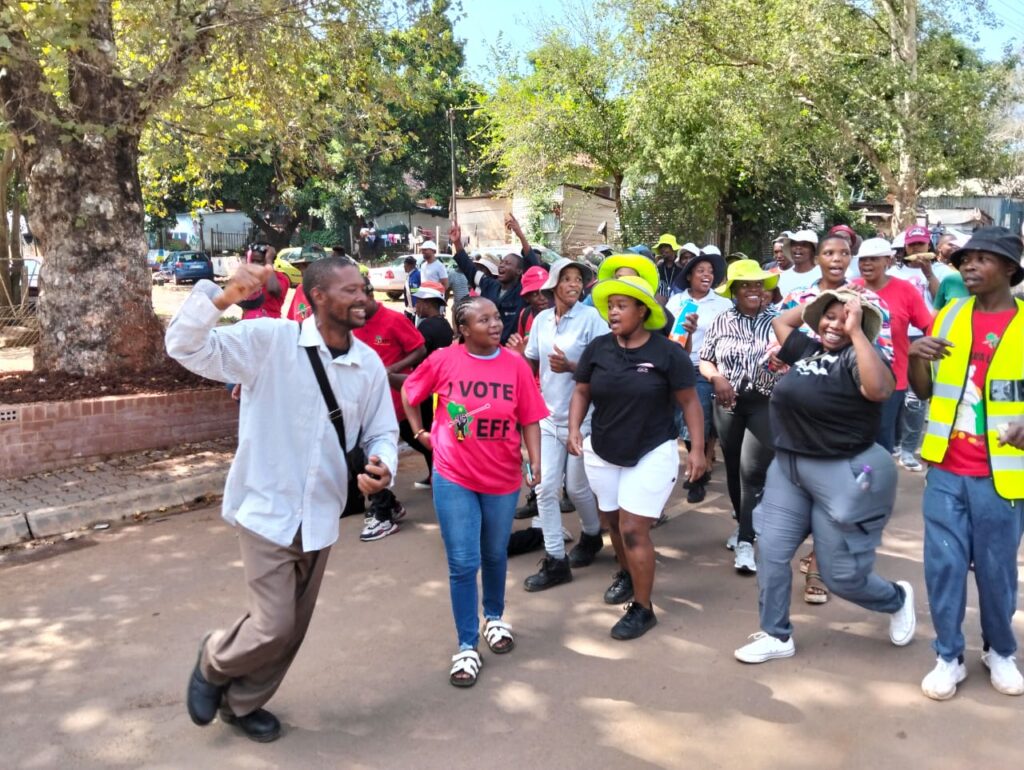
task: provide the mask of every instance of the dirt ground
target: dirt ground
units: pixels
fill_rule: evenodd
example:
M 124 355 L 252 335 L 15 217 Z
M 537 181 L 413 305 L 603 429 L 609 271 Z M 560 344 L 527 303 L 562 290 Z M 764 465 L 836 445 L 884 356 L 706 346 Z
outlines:
M 902 473 L 898 510 L 888 527 L 877 569 L 890 579 L 908 579 L 918 588 L 918 638 L 899 650 L 887 642 L 887 619 L 838 600 L 813 608 L 794 595 L 796 657 L 749 667 L 734 661 L 732 651 L 757 629 L 757 579 L 738 576 L 723 543 L 733 527 L 724 503 L 721 465 L 701 507 L 687 506 L 679 489 L 668 507 L 673 520 L 654 532 L 659 561 L 654 597 L 660 624 L 639 641 L 617 643 L 607 633 L 622 611 L 601 601 L 614 567 L 609 547 L 570 584 L 527 595 L 520 586 L 540 555 L 520 556 L 510 561 L 506 616 L 518 633 L 518 648 L 508 656 L 486 655 L 481 679 L 473 689 L 457 690 L 446 683 L 449 658 L 456 646 L 448 599 L 446 564 L 428 492 L 410 489 L 423 470 L 418 455 L 404 458 L 397 491 L 410 511 L 400 533 L 376 543 L 359 543 L 360 520 L 343 519 L 308 638 L 271 706 L 285 726 L 281 741 L 255 745 L 218 721 L 202 730 L 189 722 L 182 698 L 201 634 L 231 622 L 243 609 L 242 571 L 233 533 L 210 508 L 89 535 L 63 545 L 8 555 L 0 565 L 0 692 L 4 709 L 0 740 L 4 768 L 451 768 L 478 767 L 551 768 L 1011 768 L 1024 762 L 1018 736 L 1024 700 L 995 693 L 980 663 L 977 600 L 971 592 L 966 621 L 968 678 L 953 701 L 934 703 L 920 694 L 919 683 L 934 661 L 921 566 L 920 476 Z M 571 513 L 563 521 L 576 533 L 579 524 Z

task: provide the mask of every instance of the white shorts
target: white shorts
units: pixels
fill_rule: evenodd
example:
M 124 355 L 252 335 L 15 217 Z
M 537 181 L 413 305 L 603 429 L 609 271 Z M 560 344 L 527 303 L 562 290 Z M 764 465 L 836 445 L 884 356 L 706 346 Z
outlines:
M 586 474 L 601 511 L 610 512 L 622 509 L 634 514 L 655 519 L 659 518 L 677 480 L 679 464 L 678 443 L 676 439 L 669 440 L 651 450 L 641 457 L 637 465 L 632 467 L 623 467 L 606 462 L 593 451 L 590 436 L 584 440 L 584 463 Z

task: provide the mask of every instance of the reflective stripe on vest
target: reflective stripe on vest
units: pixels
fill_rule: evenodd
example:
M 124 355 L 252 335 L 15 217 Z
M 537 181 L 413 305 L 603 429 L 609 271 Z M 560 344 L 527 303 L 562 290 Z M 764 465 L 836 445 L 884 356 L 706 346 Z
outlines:
M 1024 498 L 1024 451 L 1008 445 L 1000 445 L 998 433 L 1003 426 L 1024 419 L 1024 401 L 1019 400 L 1022 388 L 1010 388 L 1010 400 L 992 401 L 992 382 L 1024 382 L 1024 301 L 1015 300 L 1017 311 L 1008 325 L 991 359 L 983 388 L 983 403 L 987 452 L 996 492 L 1006 499 L 1015 500 Z M 974 297 L 960 299 L 940 310 L 933 324 L 933 336 L 942 337 L 952 344 L 947 356 L 932 364 L 933 384 L 927 426 L 921 450 L 921 457 L 933 463 L 940 463 L 945 458 L 958 409 L 965 393 L 971 363 L 970 358 L 973 345 L 973 325 Z

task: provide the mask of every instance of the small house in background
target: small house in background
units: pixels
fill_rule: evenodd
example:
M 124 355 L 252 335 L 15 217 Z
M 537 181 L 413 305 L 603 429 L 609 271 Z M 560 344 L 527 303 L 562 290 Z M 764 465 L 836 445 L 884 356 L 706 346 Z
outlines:
M 551 198 L 538 205 L 537 198 L 517 193 L 510 197 L 500 197 L 495 193 L 472 196 L 458 196 L 456 200 L 456 214 L 464 236 L 470 236 L 470 249 L 492 247 L 512 242 L 512 237 L 504 225 L 505 214 L 512 213 L 526 229 L 529 222 L 539 217 L 543 245 L 564 256 L 579 257 L 587 246 L 616 241 L 618 237 L 616 212 L 613 199 L 599 191 L 591 191 L 571 185 L 565 184 L 557 186 Z M 542 212 L 534 209 L 539 205 L 543 206 Z
M 448 211 L 444 208 L 419 205 L 415 205 L 404 211 L 382 213 L 372 218 L 372 222 L 378 235 L 390 234 L 412 236 L 412 242 L 418 234 L 423 239 L 437 240 L 438 236 L 446 240 L 449 227 Z M 404 241 L 411 246 L 416 245 L 408 240 Z
M 965 180 L 956 187 L 946 190 L 940 189 L 923 191 L 918 199 L 917 210 L 917 223 L 932 228 L 949 228 L 968 233 L 985 226 L 994 225 L 1003 226 L 1018 234 L 1024 234 L 1024 199 L 1017 194 L 1018 190 L 999 185 L 988 184 L 978 180 Z M 850 208 L 859 211 L 866 221 L 887 237 L 892 237 L 892 202 L 891 198 L 884 200 L 854 202 Z

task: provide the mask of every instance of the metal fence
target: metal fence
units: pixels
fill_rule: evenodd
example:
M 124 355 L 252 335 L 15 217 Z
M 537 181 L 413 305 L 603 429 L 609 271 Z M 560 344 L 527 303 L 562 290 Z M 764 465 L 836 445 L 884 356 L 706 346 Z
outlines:
M 0 280 L 0 352 L 12 353 L 15 348 L 29 348 L 38 344 L 39 330 L 36 314 L 36 301 L 35 292 L 31 287 L 28 266 L 21 268 L 20 285 L 23 289 L 19 298 L 13 297 L 6 283 Z
M 216 229 L 211 229 L 209 233 L 209 251 L 214 254 L 218 254 L 222 252 L 244 253 L 248 245 L 253 239 L 252 233 L 222 232 Z

